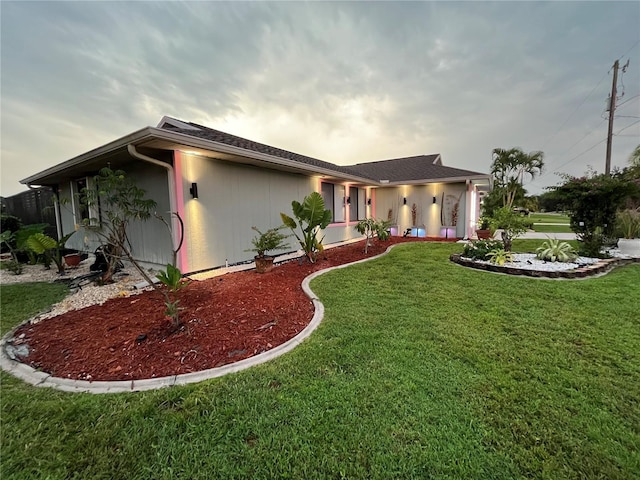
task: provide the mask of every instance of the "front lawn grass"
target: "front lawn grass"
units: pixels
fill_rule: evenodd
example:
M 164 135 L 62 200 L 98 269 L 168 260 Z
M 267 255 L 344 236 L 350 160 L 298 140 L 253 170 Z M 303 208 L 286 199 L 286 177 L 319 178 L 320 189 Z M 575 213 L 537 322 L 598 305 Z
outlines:
M 240 373 L 194 385 L 143 393 L 108 395 L 70 394 L 30 386 L 2 373 L 2 478 L 127 478 L 131 479 L 234 478 L 466 478 L 489 479 L 536 478 L 635 478 L 640 468 L 640 321 L 637 314 L 640 290 L 640 265 L 620 268 L 605 276 L 581 281 L 558 281 L 504 276 L 464 268 L 448 261 L 448 254 L 462 250 L 460 245 L 424 243 L 397 246 L 384 258 L 322 275 L 311 286 L 327 307 L 325 318 L 316 332 L 294 351 L 264 365 Z M 514 241 L 515 251 L 530 250 L 526 242 Z
M 569 225 L 546 225 L 534 224 L 532 229 L 536 232 L 545 233 L 573 233 Z
M 569 224 L 570 220 L 568 215 L 557 213 L 539 213 L 532 213 L 526 218 L 535 223 L 550 223 Z

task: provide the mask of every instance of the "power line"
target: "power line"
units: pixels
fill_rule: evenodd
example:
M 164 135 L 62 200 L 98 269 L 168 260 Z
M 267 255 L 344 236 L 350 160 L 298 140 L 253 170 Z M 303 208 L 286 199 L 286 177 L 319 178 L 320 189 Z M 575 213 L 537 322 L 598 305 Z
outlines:
M 619 109 L 623 106 L 628 103 L 632 100 L 636 99 L 636 98 L 640 97 L 640 94 L 638 94 L 634 96 L 629 98 L 623 102 L 617 105 L 617 109 Z
M 640 40 L 637 40 L 632 46 L 626 53 L 619 57 L 619 61 L 620 60 L 624 57 L 628 55 L 639 43 L 640 45 Z
M 545 148 L 557 134 L 561 131 L 571 118 L 584 104 L 591 96 L 600 85 L 607 76 L 610 70 L 609 69 L 602 77 L 595 86 L 589 93 L 582 101 L 572 112 L 555 132 L 543 145 L 543 152 Z
M 558 167 L 557 167 L 555 172 L 553 173 L 558 173 L 557 170 L 567 165 L 576 159 L 587 153 L 595 148 L 601 144 L 607 141 L 606 137 L 599 142 L 586 150 L 575 156 L 569 160 Z
M 638 120 L 628 125 L 620 130 L 616 133 L 613 135 L 617 135 L 616 136 L 623 131 L 639 123 L 640 123 L 640 120 Z

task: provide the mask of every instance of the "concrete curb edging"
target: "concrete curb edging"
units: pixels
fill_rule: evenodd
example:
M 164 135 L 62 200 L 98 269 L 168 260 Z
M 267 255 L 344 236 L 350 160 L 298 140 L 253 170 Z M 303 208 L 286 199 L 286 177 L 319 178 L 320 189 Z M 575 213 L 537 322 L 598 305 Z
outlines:
M 324 306 L 310 288 L 310 282 L 317 277 L 330 271 L 369 261 L 386 255 L 395 245 L 391 245 L 381 254 L 354 262 L 332 267 L 315 272 L 305 277 L 301 285 L 304 292 L 311 300 L 314 306 L 314 314 L 309 324 L 299 333 L 294 337 L 272 349 L 249 358 L 233 363 L 197 372 L 148 379 L 125 381 L 92 381 L 67 379 L 53 376 L 10 358 L 4 350 L 8 340 L 12 338 L 17 329 L 31 320 L 27 320 L 9 331 L 0 341 L 0 368 L 25 382 L 38 387 L 47 387 L 69 392 L 83 392 L 95 394 L 132 392 L 153 390 L 176 385 L 185 385 L 219 377 L 232 373 L 238 372 L 274 359 L 294 349 L 307 338 L 320 324 L 324 316 Z
M 615 258 L 603 259 L 594 264 L 569 270 L 557 271 L 548 271 L 521 269 L 516 267 L 494 265 L 476 262 L 470 259 L 463 258 L 460 254 L 451 254 L 450 261 L 462 266 L 485 271 L 510 275 L 525 276 L 544 279 L 577 279 L 593 277 L 603 275 L 609 272 L 615 267 L 636 263 L 640 263 L 640 258 Z

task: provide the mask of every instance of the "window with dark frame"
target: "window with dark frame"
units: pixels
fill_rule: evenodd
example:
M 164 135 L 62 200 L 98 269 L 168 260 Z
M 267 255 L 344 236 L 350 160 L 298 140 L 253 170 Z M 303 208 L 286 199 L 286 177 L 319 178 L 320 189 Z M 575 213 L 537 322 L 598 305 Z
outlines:
M 83 223 L 86 219 L 86 221 L 90 221 L 89 207 L 87 203 L 86 189 L 87 187 L 87 178 L 83 178 L 75 181 L 75 187 L 77 195 L 77 213 L 79 221 L 78 223 Z
M 331 210 L 331 217 L 333 222 L 335 219 L 334 196 L 334 184 L 322 182 L 321 185 L 321 195 L 323 199 L 325 204 L 325 209 Z
M 356 221 L 359 219 L 359 215 L 358 187 L 349 187 L 349 194 L 348 192 L 349 204 L 348 206 L 349 210 L 349 221 Z

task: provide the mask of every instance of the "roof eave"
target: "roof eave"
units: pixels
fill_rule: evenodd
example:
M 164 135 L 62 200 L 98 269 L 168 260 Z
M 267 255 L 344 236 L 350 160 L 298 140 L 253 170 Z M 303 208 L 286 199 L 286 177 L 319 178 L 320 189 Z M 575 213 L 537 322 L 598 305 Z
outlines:
M 486 180 L 488 183 L 492 177 L 490 175 L 480 174 L 475 174 L 475 175 L 434 178 L 419 179 L 413 180 L 390 181 L 387 183 L 378 183 L 382 186 L 390 186 L 415 185 L 429 183 L 457 183 L 475 180 Z
M 146 127 L 82 154 L 21 180 L 20 183 L 27 185 L 38 184 L 43 179 L 58 174 L 82 164 L 87 161 L 95 158 L 115 151 L 122 148 L 131 143 L 137 143 L 148 138 L 152 135 L 154 129 L 150 127 Z

